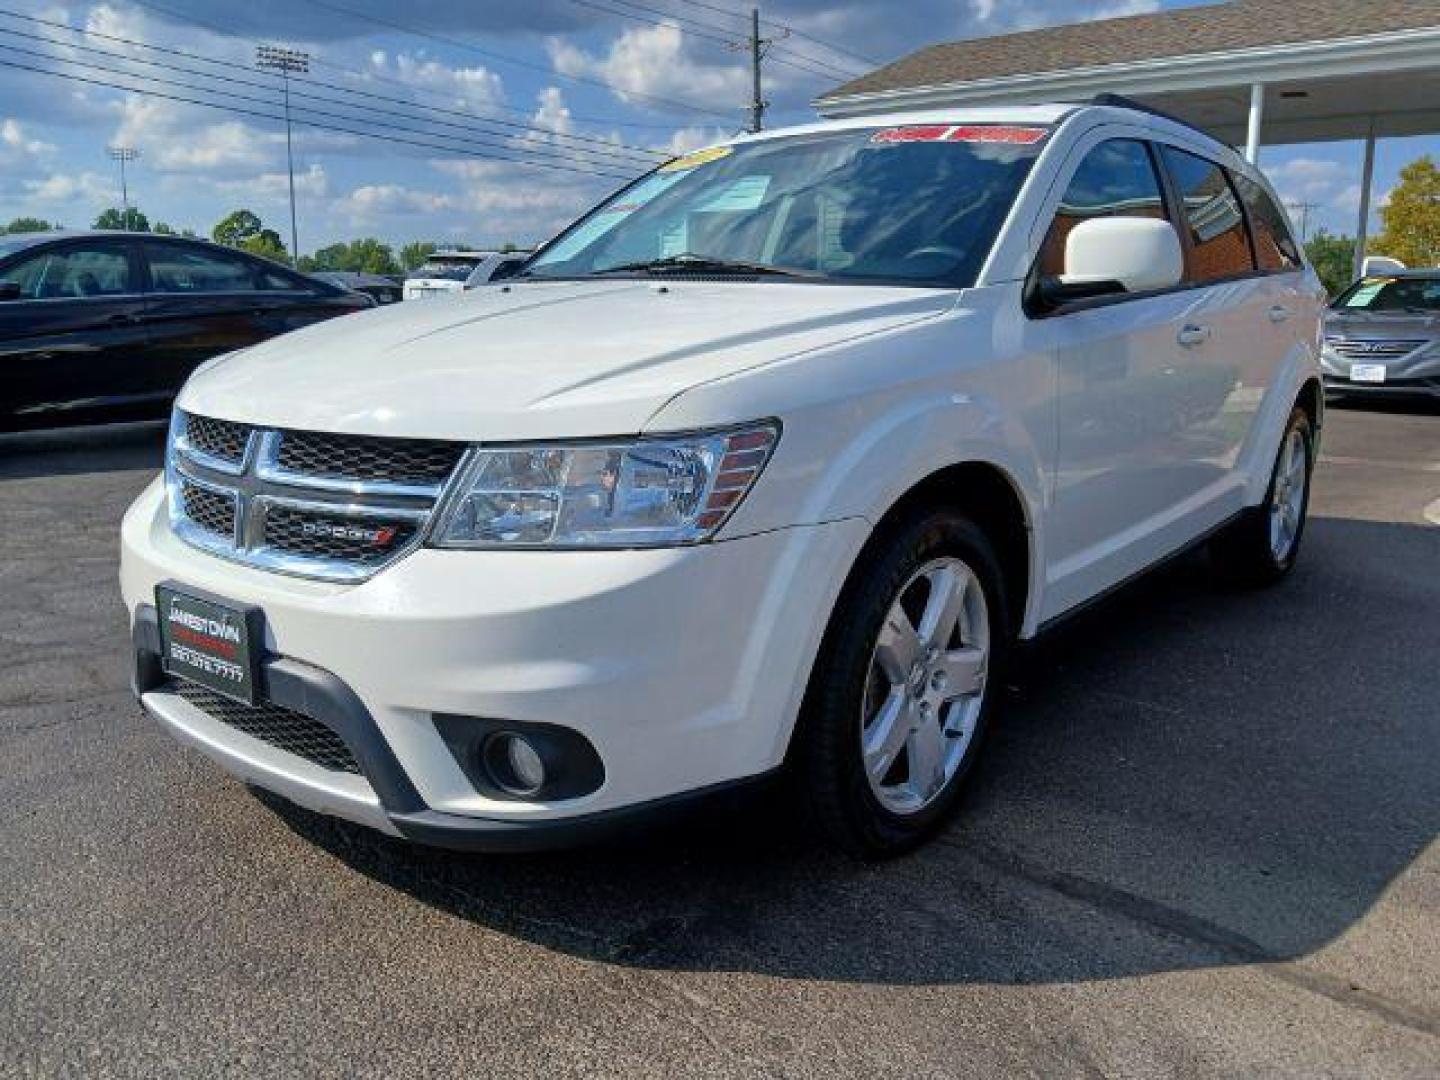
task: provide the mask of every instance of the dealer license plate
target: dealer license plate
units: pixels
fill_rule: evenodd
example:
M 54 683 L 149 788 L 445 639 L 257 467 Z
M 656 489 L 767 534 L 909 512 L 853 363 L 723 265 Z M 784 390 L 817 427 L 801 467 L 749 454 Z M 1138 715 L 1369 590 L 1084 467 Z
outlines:
M 163 669 L 170 675 L 193 682 L 229 698 L 251 705 L 257 703 L 261 633 L 261 614 L 258 608 L 234 604 L 184 588 L 163 584 L 156 587 Z
M 1358 363 L 1351 366 L 1350 377 L 1353 382 L 1366 383 L 1385 383 L 1387 375 L 1387 369 L 1385 365 L 1381 364 Z

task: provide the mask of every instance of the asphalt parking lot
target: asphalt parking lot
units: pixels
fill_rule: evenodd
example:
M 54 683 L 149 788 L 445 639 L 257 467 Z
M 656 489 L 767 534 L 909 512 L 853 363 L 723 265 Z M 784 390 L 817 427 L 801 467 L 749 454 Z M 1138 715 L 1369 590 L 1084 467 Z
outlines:
M 0 1073 L 39 1076 L 912 1075 L 1437 1075 L 1440 1065 L 1440 533 L 1440 417 L 1440 409 L 1332 410 L 1302 566 L 1286 584 L 1262 595 L 1218 592 L 1198 557 L 1177 561 L 1033 648 L 964 816 L 923 852 L 890 864 L 862 867 L 806 846 L 764 802 L 621 847 L 541 857 L 469 858 L 416 849 L 255 796 L 145 721 L 127 695 L 127 632 L 115 582 L 117 518 L 160 460 L 162 432 L 154 426 L 0 438 L 0 749 L 0 912 Z

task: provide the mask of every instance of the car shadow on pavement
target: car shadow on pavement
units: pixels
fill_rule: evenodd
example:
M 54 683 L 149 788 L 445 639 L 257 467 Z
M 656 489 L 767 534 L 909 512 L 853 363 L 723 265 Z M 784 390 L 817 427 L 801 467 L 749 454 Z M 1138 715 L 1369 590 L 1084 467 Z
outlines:
M 1150 575 L 1028 649 L 1022 677 L 1010 680 L 1004 716 L 961 814 L 933 844 L 889 864 L 857 865 L 811 844 L 774 793 L 618 845 L 538 856 L 470 857 L 409 846 L 261 795 L 294 831 L 365 875 L 478 926 L 582 957 L 661 970 L 743 970 L 785 977 L 882 983 L 1061 982 L 1300 957 L 1332 941 L 1359 921 L 1440 831 L 1440 726 L 1432 683 L 1440 652 L 1440 580 L 1406 568 L 1436 566 L 1440 529 L 1314 518 L 1305 561 L 1288 582 L 1262 593 L 1217 590 L 1201 557 L 1188 557 Z M 1440 1017 L 1407 1021 L 1440 1034 Z M 459 933 L 456 948 L 483 950 Z
M 163 463 L 167 425 L 163 420 L 17 433 L 0 433 L 0 480 L 152 469 L 158 471 Z

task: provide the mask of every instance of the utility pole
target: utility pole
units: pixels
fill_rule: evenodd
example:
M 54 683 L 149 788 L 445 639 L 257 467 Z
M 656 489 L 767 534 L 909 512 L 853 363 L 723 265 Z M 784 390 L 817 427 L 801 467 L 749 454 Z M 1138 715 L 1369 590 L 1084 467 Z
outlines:
M 122 194 L 122 217 L 128 227 L 129 218 L 128 186 L 126 176 L 126 164 L 135 160 L 141 156 L 138 148 L 126 146 L 112 146 L 107 148 L 107 153 L 110 158 L 118 162 L 119 166 Z
M 788 27 L 776 38 L 762 38 L 760 27 L 760 14 L 758 8 L 752 8 L 750 36 L 747 43 L 751 59 L 752 79 L 752 100 L 749 107 L 750 117 L 749 131 L 760 132 L 763 126 L 763 115 L 768 103 L 764 100 L 762 88 L 762 63 L 772 44 L 791 35 Z M 733 48 L 745 48 L 737 43 Z
M 750 131 L 759 133 L 762 129 L 765 104 L 762 91 L 762 73 L 761 68 L 764 44 L 760 35 L 760 21 L 758 8 L 752 8 L 751 32 L 750 43 L 753 85 Z
M 308 73 L 310 57 L 308 53 L 298 50 L 262 45 L 256 49 L 256 65 L 259 69 L 281 73 L 283 85 L 291 227 L 291 265 L 298 265 L 299 253 L 290 111 L 289 76 L 295 73 Z
M 1301 218 L 1300 230 L 1302 247 L 1309 240 L 1309 223 L 1311 214 L 1320 207 L 1320 203 L 1295 201 L 1287 204 L 1292 210 L 1299 213 Z

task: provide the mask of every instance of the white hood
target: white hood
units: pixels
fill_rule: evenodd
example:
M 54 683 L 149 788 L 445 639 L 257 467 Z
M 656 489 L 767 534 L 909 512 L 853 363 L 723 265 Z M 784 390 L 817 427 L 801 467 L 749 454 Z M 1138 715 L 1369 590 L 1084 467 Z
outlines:
M 638 433 L 661 406 L 689 387 L 792 355 L 941 314 L 954 308 L 957 293 L 945 290 L 780 283 L 625 282 L 529 283 L 470 291 L 453 300 L 407 303 L 338 318 L 244 350 L 197 372 L 181 394 L 180 405 L 196 413 L 261 425 L 365 434 L 494 441 Z

